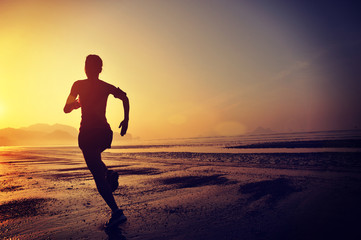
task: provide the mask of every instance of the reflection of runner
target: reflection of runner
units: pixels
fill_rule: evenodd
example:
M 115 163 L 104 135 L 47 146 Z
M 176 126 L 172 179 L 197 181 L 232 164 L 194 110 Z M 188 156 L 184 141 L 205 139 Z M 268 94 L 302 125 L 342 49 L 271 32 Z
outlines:
M 125 92 L 99 79 L 99 75 L 102 70 L 102 61 L 100 57 L 96 55 L 90 55 L 86 57 L 85 70 L 88 79 L 76 81 L 73 85 L 64 108 L 64 113 L 69 113 L 73 110 L 81 107 L 82 116 L 80 130 L 78 138 L 79 147 L 82 150 L 85 161 L 94 178 L 98 191 L 112 211 L 112 216 L 107 224 L 108 228 L 115 226 L 127 220 L 122 210 L 118 208 L 112 193 L 118 186 L 118 173 L 107 169 L 101 158 L 101 153 L 106 149 L 111 147 L 113 133 L 108 123 L 105 115 L 108 95 L 111 94 L 115 97 L 123 101 L 124 113 L 124 120 L 120 123 L 119 128 L 121 128 L 121 136 L 125 135 L 128 127 L 129 115 L 129 101 Z

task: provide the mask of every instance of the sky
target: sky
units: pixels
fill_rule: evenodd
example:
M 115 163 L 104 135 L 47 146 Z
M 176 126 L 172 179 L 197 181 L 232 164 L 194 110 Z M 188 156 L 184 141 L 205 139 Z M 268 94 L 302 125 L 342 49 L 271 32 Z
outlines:
M 269 128 L 277 132 L 353 129 L 361 127 L 360 89 L 361 63 L 361 19 L 359 2 L 348 1 L 224 0 L 143 0 L 136 1 L 96 0 L 90 1 L 0 0 L 0 128 L 12 127 L 16 128 L 38 123 L 65 124 L 78 128 L 81 114 L 79 110 L 64 115 L 63 108 L 73 82 L 85 78 L 84 63 L 87 54 L 98 54 L 103 60 L 103 71 L 99 78 L 121 88 L 130 98 L 130 113 L 129 134 L 134 137 L 145 139 L 240 135 L 252 131 L 259 127 Z M 123 118 L 122 103 L 110 95 L 108 102 L 107 118 L 114 132 Z

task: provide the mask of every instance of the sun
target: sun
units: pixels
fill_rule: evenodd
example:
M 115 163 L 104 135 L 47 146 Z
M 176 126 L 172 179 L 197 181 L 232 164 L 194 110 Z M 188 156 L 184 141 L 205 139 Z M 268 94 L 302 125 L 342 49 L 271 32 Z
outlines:
M 2 116 L 5 110 L 5 109 L 2 103 L 0 101 L 0 118 Z

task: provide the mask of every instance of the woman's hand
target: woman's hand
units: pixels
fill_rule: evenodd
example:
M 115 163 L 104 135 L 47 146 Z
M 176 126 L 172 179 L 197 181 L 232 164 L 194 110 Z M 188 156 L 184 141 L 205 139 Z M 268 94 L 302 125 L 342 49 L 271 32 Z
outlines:
M 128 125 L 129 119 L 125 119 L 120 123 L 119 128 L 121 128 L 121 130 L 120 135 L 123 136 L 126 134 L 128 127 Z

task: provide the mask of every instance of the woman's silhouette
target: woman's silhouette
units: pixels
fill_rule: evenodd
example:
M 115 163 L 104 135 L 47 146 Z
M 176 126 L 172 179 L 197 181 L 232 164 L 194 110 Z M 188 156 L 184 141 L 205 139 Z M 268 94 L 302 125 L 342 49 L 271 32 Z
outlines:
M 124 120 L 120 123 L 119 128 L 121 128 L 121 136 L 125 135 L 128 127 L 129 115 L 129 101 L 125 92 L 114 86 L 99 79 L 99 75 L 102 70 L 102 59 L 96 55 L 88 55 L 85 62 L 85 71 L 88 78 L 84 80 L 79 80 L 74 82 L 64 108 L 64 113 L 69 113 L 73 110 L 81 107 L 82 116 L 80 129 L 78 139 L 79 146 L 83 153 L 86 163 L 94 178 L 98 191 L 112 211 L 112 216 L 105 226 L 110 227 L 114 227 L 127 220 L 122 210 L 118 208 L 112 193 L 118 186 L 118 173 L 107 169 L 101 158 L 101 153 L 106 149 L 111 147 L 113 133 L 108 123 L 105 115 L 108 95 L 111 94 L 115 97 L 123 101 L 124 113 Z

